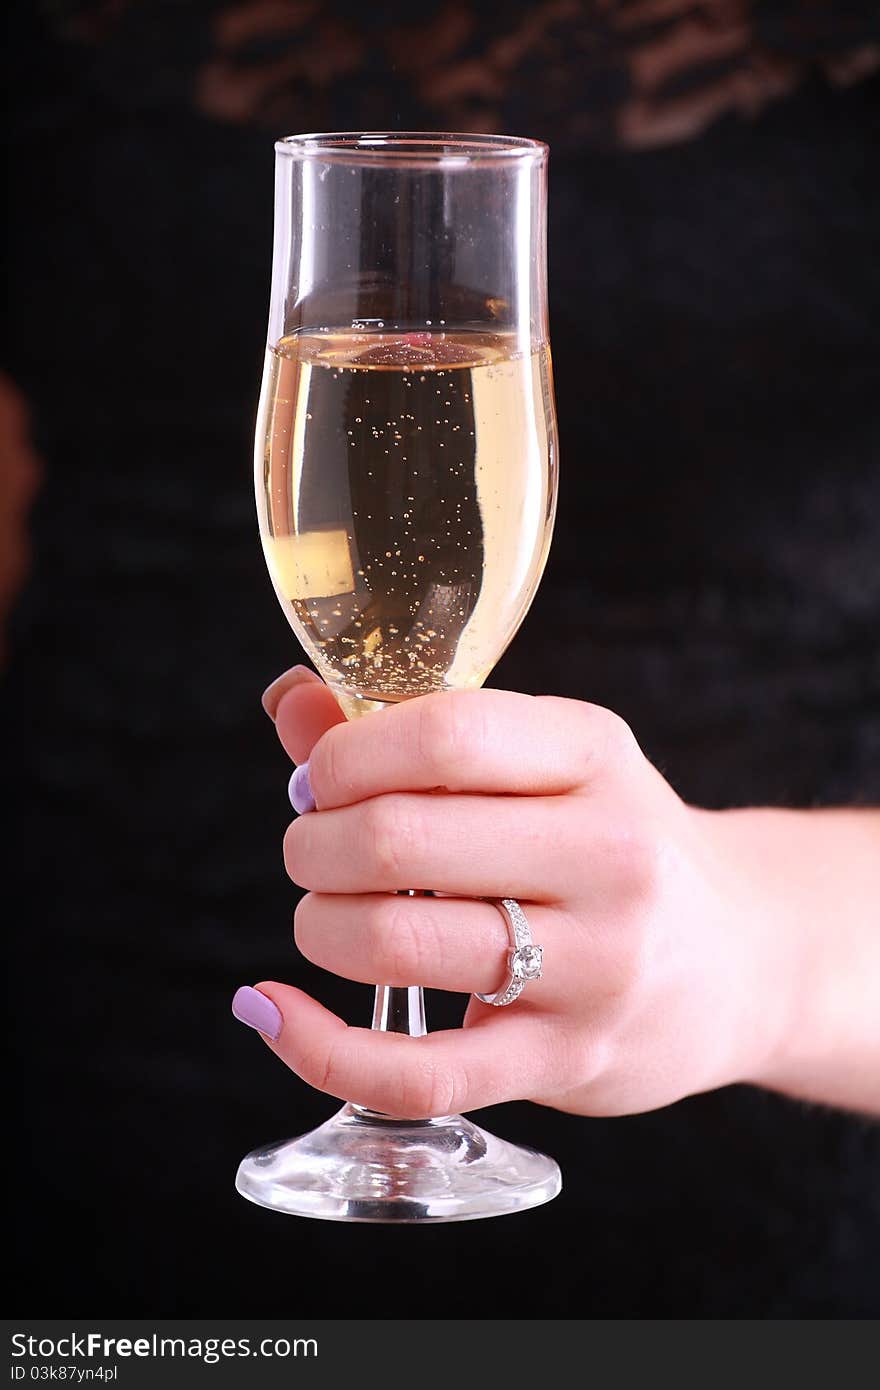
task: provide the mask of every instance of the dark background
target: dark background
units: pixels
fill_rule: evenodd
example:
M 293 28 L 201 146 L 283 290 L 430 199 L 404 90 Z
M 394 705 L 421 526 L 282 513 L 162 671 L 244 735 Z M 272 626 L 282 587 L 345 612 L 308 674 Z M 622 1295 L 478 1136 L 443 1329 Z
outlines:
M 14 7 L 9 55 L 10 393 L 28 402 L 43 484 L 29 522 L 33 560 L 9 625 L 2 703 L 10 857 L 3 896 L 11 959 L 10 1192 L 16 1313 L 85 1315 L 866 1316 L 880 1313 L 880 1131 L 874 1123 L 741 1088 L 697 1098 L 655 1114 L 606 1122 L 513 1105 L 483 1116 L 491 1128 L 551 1150 L 565 1170 L 564 1196 L 542 1211 L 494 1222 L 400 1230 L 288 1220 L 243 1203 L 231 1186 L 238 1158 L 255 1143 L 311 1127 L 334 1106 L 286 1073 L 228 1012 L 236 985 L 274 976 L 300 982 L 354 1020 L 368 1016 L 369 990 L 335 981 L 296 958 L 289 931 L 296 894 L 280 866 L 289 768 L 258 702 L 262 686 L 300 655 L 263 572 L 251 494 L 252 428 L 268 305 L 274 137 L 293 130 L 395 127 L 505 129 L 551 140 L 551 310 L 563 456 L 560 518 L 546 581 L 494 684 L 592 699 L 618 709 L 682 795 L 708 806 L 880 801 L 880 429 L 877 26 L 872 5 L 511 4 L 498 13 L 457 3 L 411 5 L 74 3 Z M 22 531 L 27 451 L 13 429 L 4 462 L 5 532 Z M 460 1007 L 436 999 L 435 1020 Z

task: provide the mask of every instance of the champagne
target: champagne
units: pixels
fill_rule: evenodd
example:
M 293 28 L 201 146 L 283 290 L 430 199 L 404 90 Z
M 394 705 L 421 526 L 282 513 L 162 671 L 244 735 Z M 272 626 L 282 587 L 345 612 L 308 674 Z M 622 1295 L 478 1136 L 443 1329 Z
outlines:
M 350 716 L 375 706 L 444 688 L 480 686 L 508 644 L 528 609 L 546 560 L 555 509 L 557 452 L 549 351 L 519 352 L 511 335 L 477 331 L 398 333 L 380 327 L 361 330 L 329 330 L 283 338 L 267 355 L 257 434 L 256 482 L 260 528 L 268 567 L 280 601 L 298 637 Z

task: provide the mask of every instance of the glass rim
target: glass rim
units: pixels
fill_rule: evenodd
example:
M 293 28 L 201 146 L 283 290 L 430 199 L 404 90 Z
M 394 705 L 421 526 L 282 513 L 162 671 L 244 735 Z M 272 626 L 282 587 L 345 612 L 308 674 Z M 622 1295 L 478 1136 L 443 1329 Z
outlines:
M 275 149 L 278 154 L 303 160 L 314 159 L 320 162 L 368 165 L 385 160 L 396 167 L 435 168 L 527 161 L 544 162 L 550 153 L 547 143 L 532 138 L 484 133 L 428 131 L 343 131 L 339 132 L 318 132 L 290 135 L 275 141 Z

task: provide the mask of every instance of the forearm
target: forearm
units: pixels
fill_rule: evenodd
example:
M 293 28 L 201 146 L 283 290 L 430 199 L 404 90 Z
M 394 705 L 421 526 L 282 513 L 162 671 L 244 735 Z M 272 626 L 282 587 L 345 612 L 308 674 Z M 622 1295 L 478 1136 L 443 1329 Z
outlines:
M 749 882 L 750 896 L 763 930 L 784 937 L 783 970 L 775 966 L 761 982 L 770 1010 L 781 1005 L 779 1042 L 751 1081 L 808 1100 L 880 1114 L 880 810 L 842 810 L 794 811 L 754 809 L 715 813 L 715 832 L 729 859 Z M 776 950 L 767 957 L 779 962 Z

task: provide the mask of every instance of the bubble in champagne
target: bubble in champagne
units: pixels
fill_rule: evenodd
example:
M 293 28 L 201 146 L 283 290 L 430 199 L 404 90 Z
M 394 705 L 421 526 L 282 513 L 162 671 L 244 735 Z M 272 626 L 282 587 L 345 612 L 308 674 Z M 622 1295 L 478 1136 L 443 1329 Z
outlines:
M 546 355 L 521 356 L 512 335 L 477 332 L 378 332 L 363 328 L 289 337 L 270 354 L 263 420 L 266 448 L 260 509 L 264 543 L 274 580 L 297 633 L 329 682 L 381 699 L 398 699 L 455 684 L 479 684 L 492 667 L 522 616 L 542 565 L 552 509 L 553 458 L 546 406 L 548 387 Z

